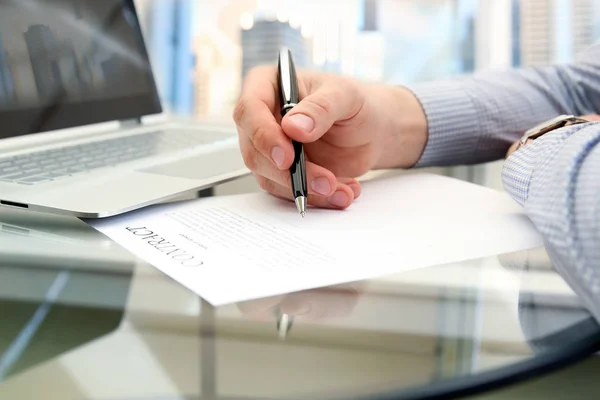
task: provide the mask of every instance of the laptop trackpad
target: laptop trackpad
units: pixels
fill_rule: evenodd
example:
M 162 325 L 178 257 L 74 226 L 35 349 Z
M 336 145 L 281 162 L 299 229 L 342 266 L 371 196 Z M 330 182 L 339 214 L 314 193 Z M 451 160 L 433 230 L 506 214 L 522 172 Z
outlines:
M 143 169 L 137 171 L 167 176 L 191 179 L 205 179 L 224 174 L 232 173 L 244 168 L 246 168 L 239 151 L 223 151 L 205 154 L 201 154 L 178 161 Z

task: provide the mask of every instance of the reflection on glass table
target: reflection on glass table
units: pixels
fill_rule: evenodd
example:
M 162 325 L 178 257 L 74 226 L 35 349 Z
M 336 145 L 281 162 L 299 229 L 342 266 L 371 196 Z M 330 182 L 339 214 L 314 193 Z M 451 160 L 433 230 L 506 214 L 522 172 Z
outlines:
M 452 398 L 536 375 L 566 365 L 594 352 L 600 344 L 600 328 L 569 287 L 553 269 L 543 249 L 415 270 L 355 283 L 317 289 L 215 308 L 148 265 L 138 260 L 78 220 L 21 213 L 0 214 L 3 228 L 0 249 L 0 304 L 3 313 L 0 334 L 0 399 L 91 399 L 98 400 L 151 399 L 420 398 L 442 393 Z M 288 329 L 281 330 L 282 315 L 289 319 Z
M 0 331 L 0 380 L 5 380 L 45 361 L 50 360 L 117 329 L 121 322 L 135 261 L 131 256 L 115 244 L 77 220 L 51 216 L 42 216 L 18 211 L 12 212 L 2 211 L 0 216 L 0 313 L 2 320 Z

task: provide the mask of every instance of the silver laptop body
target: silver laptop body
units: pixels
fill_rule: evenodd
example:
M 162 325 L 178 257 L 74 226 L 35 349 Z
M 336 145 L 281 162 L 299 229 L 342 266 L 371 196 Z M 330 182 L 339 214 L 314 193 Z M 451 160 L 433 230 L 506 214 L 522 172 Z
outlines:
M 90 218 L 108 217 L 195 192 L 249 173 L 241 157 L 234 125 L 214 125 L 168 120 L 164 116 L 133 1 L 111 0 L 71 0 L 12 0 L 0 2 L 0 206 Z

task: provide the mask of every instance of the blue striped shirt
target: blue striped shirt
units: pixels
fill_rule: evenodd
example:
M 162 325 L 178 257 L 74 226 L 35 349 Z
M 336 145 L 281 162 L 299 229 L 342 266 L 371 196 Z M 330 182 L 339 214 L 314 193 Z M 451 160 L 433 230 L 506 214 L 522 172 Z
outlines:
M 429 137 L 425 150 L 417 166 L 442 166 L 480 163 L 504 158 L 508 148 L 533 126 L 562 114 L 583 115 L 600 113 L 600 43 L 591 47 L 573 63 L 508 71 L 480 73 L 476 75 L 417 85 L 410 88 L 420 101 L 427 117 Z M 550 255 L 557 269 L 568 282 L 573 285 L 588 304 L 600 305 L 600 123 L 588 123 L 559 129 L 543 136 L 512 155 L 504 164 L 502 176 L 505 189 L 524 209 L 544 238 Z

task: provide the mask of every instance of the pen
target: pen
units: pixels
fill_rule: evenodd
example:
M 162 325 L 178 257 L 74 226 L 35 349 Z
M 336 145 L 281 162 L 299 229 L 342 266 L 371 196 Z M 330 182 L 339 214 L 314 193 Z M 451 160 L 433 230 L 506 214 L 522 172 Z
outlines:
M 291 51 L 285 48 L 280 51 L 278 65 L 278 79 L 281 110 L 282 119 L 299 101 L 299 93 L 297 75 Z M 298 210 L 303 219 L 306 213 L 308 190 L 307 192 L 306 171 L 305 158 L 303 144 L 296 141 L 292 140 L 292 144 L 294 149 L 294 161 L 290 167 L 290 171 L 293 197 Z
M 280 340 L 285 340 L 292 326 L 294 320 L 293 316 L 289 315 L 290 314 L 283 313 L 278 306 L 276 310 L 277 324 L 277 328 L 278 336 Z

